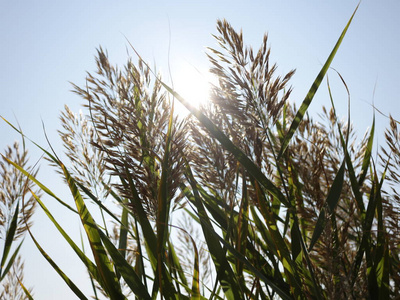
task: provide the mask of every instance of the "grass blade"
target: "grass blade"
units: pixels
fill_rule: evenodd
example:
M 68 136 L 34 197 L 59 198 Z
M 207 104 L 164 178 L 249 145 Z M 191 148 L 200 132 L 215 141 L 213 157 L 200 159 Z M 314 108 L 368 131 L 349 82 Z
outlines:
M 70 246 L 85 265 L 92 277 L 98 281 L 101 286 L 104 286 L 102 279 L 95 264 L 86 256 L 82 250 L 78 247 L 64 230 L 58 223 L 52 215 L 44 204 L 36 194 L 31 191 L 32 194 L 36 200 L 39 205 L 43 210 L 50 220 L 68 243 Z
M 3 269 L 5 264 L 14 239 L 15 233 L 17 228 L 17 224 L 19 211 L 19 202 L 18 202 L 15 208 L 14 214 L 6 235 L 2 257 L 0 269 L 0 274 L 2 279 L 3 278 L 5 274 L 3 274 Z
M 82 300 L 88 300 L 88 299 L 72 281 L 58 266 L 51 258 L 43 249 L 34 237 L 29 228 L 28 227 L 28 232 L 32 239 L 34 243 L 43 256 L 50 264 L 54 269 L 61 277 L 75 294 Z
M 49 195 L 71 211 L 77 214 L 78 212 L 58 197 L 48 188 L 44 185 L 28 172 L 20 166 L 14 162 L 5 157 L 4 155 L 0 153 L 0 154 L 3 158 L 4 159 L 11 164 L 16 168 L 39 187 L 42 190 L 47 194 Z M 59 162 L 53 157 L 57 163 Z M 52 155 L 50 153 L 46 152 L 50 155 Z
M 18 282 L 23 290 L 27 299 L 31 300 L 35 300 L 34 299 L 27 288 L 24 285 L 20 280 L 18 277 Z
M 326 200 L 324 205 L 321 210 L 313 233 L 308 251 L 311 251 L 313 247 L 318 240 L 322 233 L 325 227 L 326 221 L 326 214 L 332 213 L 335 209 L 340 198 L 342 190 L 344 179 L 345 165 L 345 161 L 343 161 L 341 166 L 336 175 L 332 185 L 330 189 Z
M 164 262 L 166 250 L 166 244 L 169 234 L 169 225 L 170 203 L 171 199 L 168 193 L 169 165 L 171 145 L 173 121 L 173 106 L 172 106 L 166 138 L 165 153 L 162 162 L 161 178 L 158 193 L 158 205 L 156 222 L 157 230 L 157 268 L 160 284 L 160 291 L 161 297 L 166 296 L 167 299 L 172 299 L 176 297 L 176 292 L 171 281 L 171 278 L 168 272 L 166 272 Z
M 238 289 L 239 285 L 237 280 L 225 255 L 225 250 L 221 246 L 218 240 L 218 235 L 213 228 L 210 220 L 202 203 L 202 201 L 197 188 L 197 184 L 194 178 L 188 163 L 187 164 L 186 175 L 192 187 L 194 195 L 195 204 L 205 239 L 216 269 L 218 279 L 227 298 L 230 299 L 244 299 L 243 294 Z
M 362 166 L 362 171 L 359 177 L 359 179 L 358 183 L 361 187 L 365 179 L 370 165 L 372 152 L 373 142 L 375 130 L 375 114 L 373 117 L 373 121 L 368 140 L 367 145 L 364 156 Z
M 131 289 L 135 295 L 141 299 L 146 300 L 146 299 L 150 300 L 151 298 L 147 291 L 147 290 L 136 273 L 132 266 L 130 265 L 119 251 L 104 233 L 100 230 L 97 230 L 108 252 L 112 258 L 115 264 L 115 266 L 118 271 L 124 279 L 127 284 Z
M 349 27 L 356 12 L 358 8 L 359 4 L 358 4 L 350 19 L 341 34 L 336 44 L 330 54 L 324 65 L 317 76 L 312 85 L 301 105 L 290 127 L 289 131 L 286 135 L 282 144 L 280 151 L 278 155 L 278 160 L 280 159 L 288 147 L 289 143 L 298 127 L 303 118 L 317 91 L 335 56 Z
M 13 264 L 17 256 L 22 245 L 23 241 L 21 241 L 21 242 L 16 249 L 9 260 L 6 267 L 2 270 L 2 273 L 0 278 L 0 282 L 2 281 L 9 271 Z
M 113 271 L 113 266 L 107 255 L 105 250 L 102 244 L 97 225 L 88 210 L 74 180 L 67 170 L 64 165 L 60 162 L 60 166 L 64 172 L 65 177 L 75 201 L 75 203 L 88 238 L 96 264 L 103 282 L 106 291 L 112 299 L 125 299 L 121 291 L 116 274 Z

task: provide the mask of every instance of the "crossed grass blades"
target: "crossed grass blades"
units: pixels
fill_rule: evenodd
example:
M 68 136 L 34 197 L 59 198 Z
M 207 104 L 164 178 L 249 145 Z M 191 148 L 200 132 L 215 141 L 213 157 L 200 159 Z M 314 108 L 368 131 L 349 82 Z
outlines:
M 74 114 L 67 107 L 61 116 L 63 129 L 60 133 L 69 161 L 66 165 L 53 153 L 43 150 L 70 187 L 76 208 L 59 198 L 16 162 L 14 166 L 39 186 L 46 193 L 79 215 L 91 247 L 93 260 L 85 254 L 59 225 L 38 195 L 31 193 L 85 265 L 93 285 L 93 298 L 98 299 L 100 293 L 111 299 L 335 299 L 393 299 L 400 293 L 399 262 L 399 167 L 400 163 L 398 122 L 390 117 L 390 127 L 386 133 L 387 145 L 381 148 L 378 162 L 372 158 L 374 124 L 361 140 L 357 139 L 350 121 L 338 121 L 329 85 L 332 109 L 323 108 L 319 123 L 305 113 L 324 77 L 353 18 L 354 13 L 298 110 L 289 100 L 291 89 L 288 85 L 294 71 L 279 77 L 276 65 L 271 63 L 266 35 L 258 52 L 244 45 L 242 33 L 235 31 L 226 20 L 217 23 L 219 49 L 209 49 L 211 72 L 218 78 L 218 84 L 213 87 L 210 102 L 197 110 L 175 92 L 140 59 L 136 65 L 130 59 L 121 71 L 109 62 L 107 53 L 100 48 L 97 54 L 97 73 L 88 75 L 86 87 L 74 86 L 74 91 L 85 100 L 88 116 Z M 80 299 L 87 299 L 76 284 L 60 269 L 31 234 L 40 251 Z M 186 118 L 175 116 L 173 110 L 175 100 L 181 101 L 192 113 Z M 95 221 L 87 206 L 90 201 L 101 209 L 102 219 Z

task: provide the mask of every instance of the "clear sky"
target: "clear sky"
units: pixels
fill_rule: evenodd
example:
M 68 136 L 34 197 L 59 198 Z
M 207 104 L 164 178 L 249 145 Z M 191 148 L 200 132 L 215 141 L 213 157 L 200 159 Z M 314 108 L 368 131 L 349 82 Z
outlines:
M 94 55 L 98 46 L 107 49 L 112 62 L 121 65 L 126 61 L 128 44 L 125 36 L 151 65 L 156 64 L 158 70 L 168 78 L 168 60 L 176 86 L 192 76 L 193 66 L 206 74 L 209 65 L 205 53 L 207 46 L 217 47 L 211 34 L 216 34 L 215 26 L 217 18 L 225 18 L 237 29 L 243 28 L 245 42 L 257 49 L 264 33 L 268 31 L 272 62 L 278 63 L 278 73 L 284 74 L 293 69 L 298 69 L 292 81 L 294 90 L 291 100 L 300 104 L 358 3 L 354 0 L 324 1 L 242 1 L 226 0 L 180 1 L 175 0 L 163 1 L 51 1 L 37 0 L 33 1 L 0 1 L 0 115 L 13 122 L 18 121 L 26 134 L 41 145 L 45 145 L 42 122 L 55 149 L 62 152 L 56 131 L 60 127 L 58 119 L 60 111 L 66 103 L 76 112 L 83 102 L 71 92 L 71 82 L 84 86 L 86 71 L 95 71 Z M 399 98 L 397 88 L 400 82 L 400 40 L 400 2 L 396 0 L 373 1 L 363 0 L 332 66 L 344 77 L 351 93 L 352 117 L 359 135 L 363 134 L 372 121 L 371 101 L 385 114 L 391 114 L 399 120 L 400 116 Z M 40 255 L 27 236 L 24 249 L 26 285 L 34 287 L 35 299 L 74 299 L 73 295 L 63 282 Z M 91 291 L 85 273 L 67 246 L 51 227 L 42 214 L 37 214 L 33 231 L 46 250 L 84 291 Z M 340 115 L 346 117 L 347 96 L 335 73 L 330 71 L 331 85 Z M 0 150 L 17 140 L 19 136 L 2 121 L 0 127 Z M 78 224 L 75 217 L 65 215 L 54 206 L 56 216 L 79 238 Z M 329 105 L 325 82 L 311 106 L 311 113 L 319 112 L 322 104 Z M 42 168 L 41 177 L 50 187 L 55 183 L 55 175 L 46 168 Z M 389 122 L 377 114 L 378 140 L 383 141 L 382 132 Z M 65 196 L 66 201 L 73 201 L 57 182 L 57 190 Z M 39 159 L 39 152 L 31 150 L 33 160 Z

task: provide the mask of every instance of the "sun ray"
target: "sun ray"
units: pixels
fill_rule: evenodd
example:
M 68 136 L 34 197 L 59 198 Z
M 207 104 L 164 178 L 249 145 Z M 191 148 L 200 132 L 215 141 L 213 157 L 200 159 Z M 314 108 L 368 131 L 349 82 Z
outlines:
M 197 108 L 209 101 L 210 95 L 211 85 L 213 81 L 212 75 L 206 70 L 200 70 L 189 64 L 185 64 L 175 73 L 174 82 L 174 87 L 175 91 Z M 176 110 L 179 115 L 186 115 L 188 112 L 186 108 L 182 106 L 179 102 L 176 107 Z

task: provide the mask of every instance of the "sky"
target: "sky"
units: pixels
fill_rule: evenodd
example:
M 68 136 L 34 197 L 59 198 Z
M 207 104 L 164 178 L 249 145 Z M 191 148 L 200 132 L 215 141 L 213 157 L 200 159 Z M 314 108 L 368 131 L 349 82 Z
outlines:
M 218 47 L 212 35 L 216 33 L 216 19 L 225 19 L 238 30 L 242 28 L 245 43 L 257 50 L 264 34 L 268 33 L 271 50 L 271 61 L 278 64 L 277 73 L 283 75 L 295 68 L 296 72 L 291 83 L 294 89 L 290 100 L 300 104 L 325 61 L 358 3 L 354 0 L 322 1 L 227 1 L 223 0 L 183 1 L 170 0 L 166 1 L 49 1 L 37 0 L 33 1 L 0 1 L 0 115 L 15 124 L 19 124 L 27 137 L 46 147 L 44 128 L 52 145 L 57 152 L 63 151 L 57 132 L 60 128 L 59 115 L 65 104 L 78 113 L 83 101 L 71 91 L 71 82 L 84 87 L 86 71 L 95 72 L 94 54 L 99 46 L 107 49 L 111 62 L 122 67 L 129 55 L 136 59 L 129 47 L 128 40 L 147 62 L 168 79 L 170 71 L 177 91 L 194 98 L 187 90 L 193 90 L 196 95 L 201 92 L 195 84 L 199 77 L 207 78 L 208 64 L 205 47 Z M 397 88 L 400 82 L 400 40 L 400 2 L 395 0 L 379 1 L 363 0 L 331 66 L 341 74 L 350 90 L 351 100 L 351 118 L 360 137 L 371 126 L 373 114 L 372 103 L 383 113 L 400 119 L 400 108 Z M 43 258 L 27 236 L 22 253 L 25 261 L 25 284 L 33 287 L 35 299 L 75 299 L 73 294 Z M 43 247 L 84 292 L 90 293 L 90 288 L 85 271 L 73 253 L 38 208 L 32 231 Z M 49 198 L 43 198 L 60 223 L 79 241 L 79 223 L 75 216 L 69 215 Z M 329 78 L 339 116 L 347 117 L 347 94 L 335 71 L 328 71 Z M 72 199 L 53 171 L 46 166 L 42 166 L 39 178 L 71 204 Z M 323 105 L 330 106 L 325 80 L 310 107 L 310 114 L 316 118 Z M 0 151 L 20 138 L 5 122 L 0 121 Z M 383 130 L 389 124 L 386 118 L 377 113 L 377 143 L 383 142 Z M 40 158 L 40 152 L 31 144 L 27 144 L 33 164 Z

